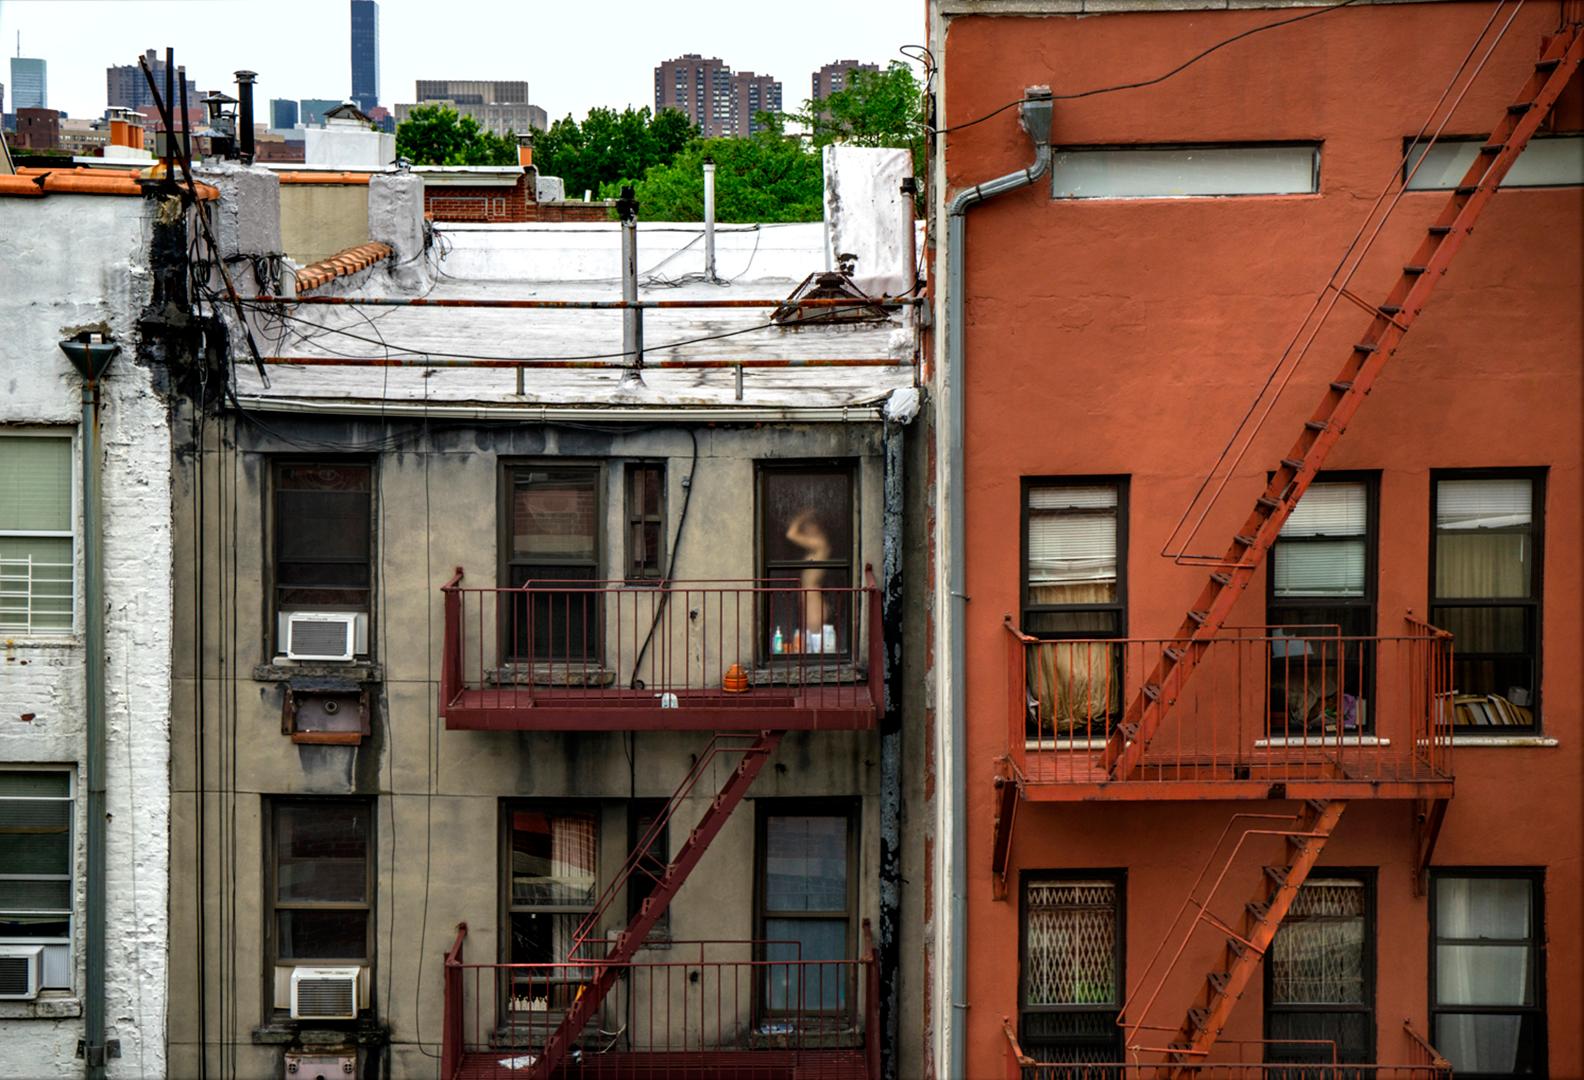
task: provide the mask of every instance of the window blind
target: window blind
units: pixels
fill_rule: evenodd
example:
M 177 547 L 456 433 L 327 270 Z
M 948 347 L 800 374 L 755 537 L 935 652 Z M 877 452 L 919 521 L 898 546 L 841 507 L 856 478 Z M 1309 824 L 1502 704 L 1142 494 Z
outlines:
M 1461 530 L 1507 528 L 1532 524 L 1533 513 L 1533 482 L 1528 477 L 1438 480 L 1436 503 L 1436 528 L 1443 530 Z
M 1028 498 L 1028 572 L 1030 585 L 1067 584 L 1116 581 L 1117 575 L 1117 490 L 1110 486 L 1074 486 L 1031 488 Z
M 0 532 L 45 532 L 70 533 L 72 496 L 71 439 L 62 437 L 0 436 Z
M 1365 591 L 1366 549 L 1364 540 L 1324 541 L 1282 546 L 1274 563 L 1274 591 L 1278 597 L 1311 596 L 1363 596 Z
M 1364 536 L 1367 526 L 1367 506 L 1365 485 L 1361 483 L 1339 482 L 1325 483 L 1314 483 L 1304 494 L 1279 533 L 1281 537 L 1329 537 Z

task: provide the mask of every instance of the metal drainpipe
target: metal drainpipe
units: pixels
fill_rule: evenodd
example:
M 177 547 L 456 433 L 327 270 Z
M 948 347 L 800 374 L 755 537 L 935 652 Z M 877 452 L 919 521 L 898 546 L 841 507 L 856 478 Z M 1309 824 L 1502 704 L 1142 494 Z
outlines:
M 107 341 L 92 342 L 87 334 L 59 344 L 81 375 L 81 492 L 83 523 L 85 630 L 87 825 L 86 937 L 83 1055 L 89 1080 L 104 1078 L 107 1047 L 105 1036 L 106 856 L 107 801 L 106 790 L 106 738 L 104 668 L 105 641 L 100 493 L 99 385 L 120 347 Z
M 887 421 L 883 428 L 883 468 L 881 613 L 884 647 L 884 708 L 880 720 L 881 750 L 879 903 L 879 1011 L 883 1080 L 895 1080 L 898 1075 L 901 870 L 903 646 L 903 566 L 905 482 L 903 425 Z
M 966 214 L 971 207 L 997 195 L 1033 184 L 1049 170 L 1051 157 L 1050 139 L 1053 105 L 1049 86 L 1027 86 L 1020 109 L 1021 125 L 1033 141 L 1035 156 L 1031 166 L 960 191 L 947 206 L 948 240 L 946 283 L 946 375 L 948 394 L 946 445 L 953 449 L 947 482 L 950 495 L 948 521 L 950 718 L 950 891 L 950 1078 L 966 1077 L 967 943 L 966 703 L 964 677 L 966 669 L 965 519 L 964 500 L 966 482 L 962 449 L 964 428 L 964 281 Z
M 638 299 L 637 250 L 637 213 L 639 205 L 632 186 L 624 186 L 616 205 L 620 221 L 622 248 L 622 300 L 633 305 Z M 643 384 L 641 373 L 643 365 L 643 310 L 634 306 L 623 309 L 623 343 L 624 359 L 630 366 L 628 373 L 622 377 L 621 386 L 626 387 Z
M 706 157 L 703 162 L 703 195 L 705 279 L 713 284 L 719 280 L 716 269 L 715 224 L 715 164 L 711 158 Z

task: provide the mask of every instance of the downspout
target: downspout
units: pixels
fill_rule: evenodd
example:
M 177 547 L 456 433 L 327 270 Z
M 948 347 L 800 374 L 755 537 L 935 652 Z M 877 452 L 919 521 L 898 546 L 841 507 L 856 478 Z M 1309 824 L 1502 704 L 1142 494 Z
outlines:
M 964 431 L 964 354 L 965 305 L 963 287 L 965 259 L 966 212 L 973 206 L 1001 194 L 1033 184 L 1049 170 L 1051 158 L 1050 139 L 1053 105 L 1049 86 L 1026 87 L 1019 112 L 1021 124 L 1034 143 L 1034 160 L 1028 167 L 960 191 L 947 206 L 946 335 L 947 427 L 944 444 L 952 450 L 948 479 L 948 616 L 950 691 L 950 894 L 950 1078 L 967 1077 L 965 1040 L 967 1017 L 967 880 L 966 760 L 967 747 L 965 687 L 966 658 L 965 529 L 965 472 L 962 448 Z
M 883 710 L 879 721 L 881 773 L 880 802 L 879 933 L 877 940 L 880 1037 L 883 1070 L 878 1080 L 897 1080 L 898 1068 L 901 943 L 903 696 L 903 580 L 905 489 L 904 446 L 906 425 L 912 418 L 912 411 L 895 412 L 888 402 L 883 430 L 882 561 L 879 585 L 884 653 Z
M 86 332 L 59 345 L 82 376 L 80 437 L 85 619 L 87 880 L 86 885 L 86 934 L 83 1055 L 89 1080 L 103 1080 L 108 1049 L 105 1037 L 106 994 L 105 981 L 106 931 L 106 830 L 107 826 L 105 685 L 104 680 L 105 633 L 100 492 L 99 384 L 120 347 L 102 339 L 94 343 Z

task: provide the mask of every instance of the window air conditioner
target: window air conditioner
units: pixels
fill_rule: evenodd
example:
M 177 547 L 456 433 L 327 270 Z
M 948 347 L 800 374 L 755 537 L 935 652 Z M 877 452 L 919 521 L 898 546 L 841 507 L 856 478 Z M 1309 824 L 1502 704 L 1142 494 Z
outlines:
M 357 651 L 359 614 L 351 612 L 291 612 L 285 614 L 285 651 L 287 658 L 294 660 L 347 661 L 354 659 Z
M 354 966 L 341 967 L 297 967 L 292 970 L 290 981 L 290 1018 L 295 1019 L 320 1020 L 354 1020 L 358 1014 L 358 987 L 361 968 Z
M 37 998 L 42 980 L 44 947 L 40 946 L 0 945 L 0 1000 L 32 1000 Z

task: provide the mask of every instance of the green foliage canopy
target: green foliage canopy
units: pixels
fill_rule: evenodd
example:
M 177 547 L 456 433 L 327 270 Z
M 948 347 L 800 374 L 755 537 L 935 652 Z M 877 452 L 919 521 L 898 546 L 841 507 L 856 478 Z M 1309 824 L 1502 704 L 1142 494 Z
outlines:
M 644 175 L 649 169 L 670 164 L 683 149 L 697 140 L 698 132 L 686 115 L 678 110 L 667 109 L 654 116 L 647 107 L 635 110 L 629 107 L 621 112 L 599 107 L 591 109 L 581 124 L 569 116 L 555 122 L 548 131 L 535 137 L 535 163 L 541 175 L 562 177 L 569 198 L 580 198 L 585 190 L 599 193 L 608 185 Z
M 416 106 L 398 127 L 396 134 L 397 154 L 417 165 L 515 165 L 518 161 L 516 142 L 513 135 L 496 135 L 481 127 L 472 116 L 461 116 L 449 107 L 437 105 Z
M 707 156 L 716 164 L 716 218 L 722 223 L 813 221 L 821 219 L 823 207 L 823 176 L 820 156 L 807 150 L 798 138 L 783 135 L 778 123 L 748 138 L 719 138 L 694 142 L 666 165 L 651 168 L 634 184 L 643 219 L 653 221 L 700 221 L 703 214 L 702 163 Z M 601 194 L 612 198 L 619 192 L 620 182 L 605 185 Z

